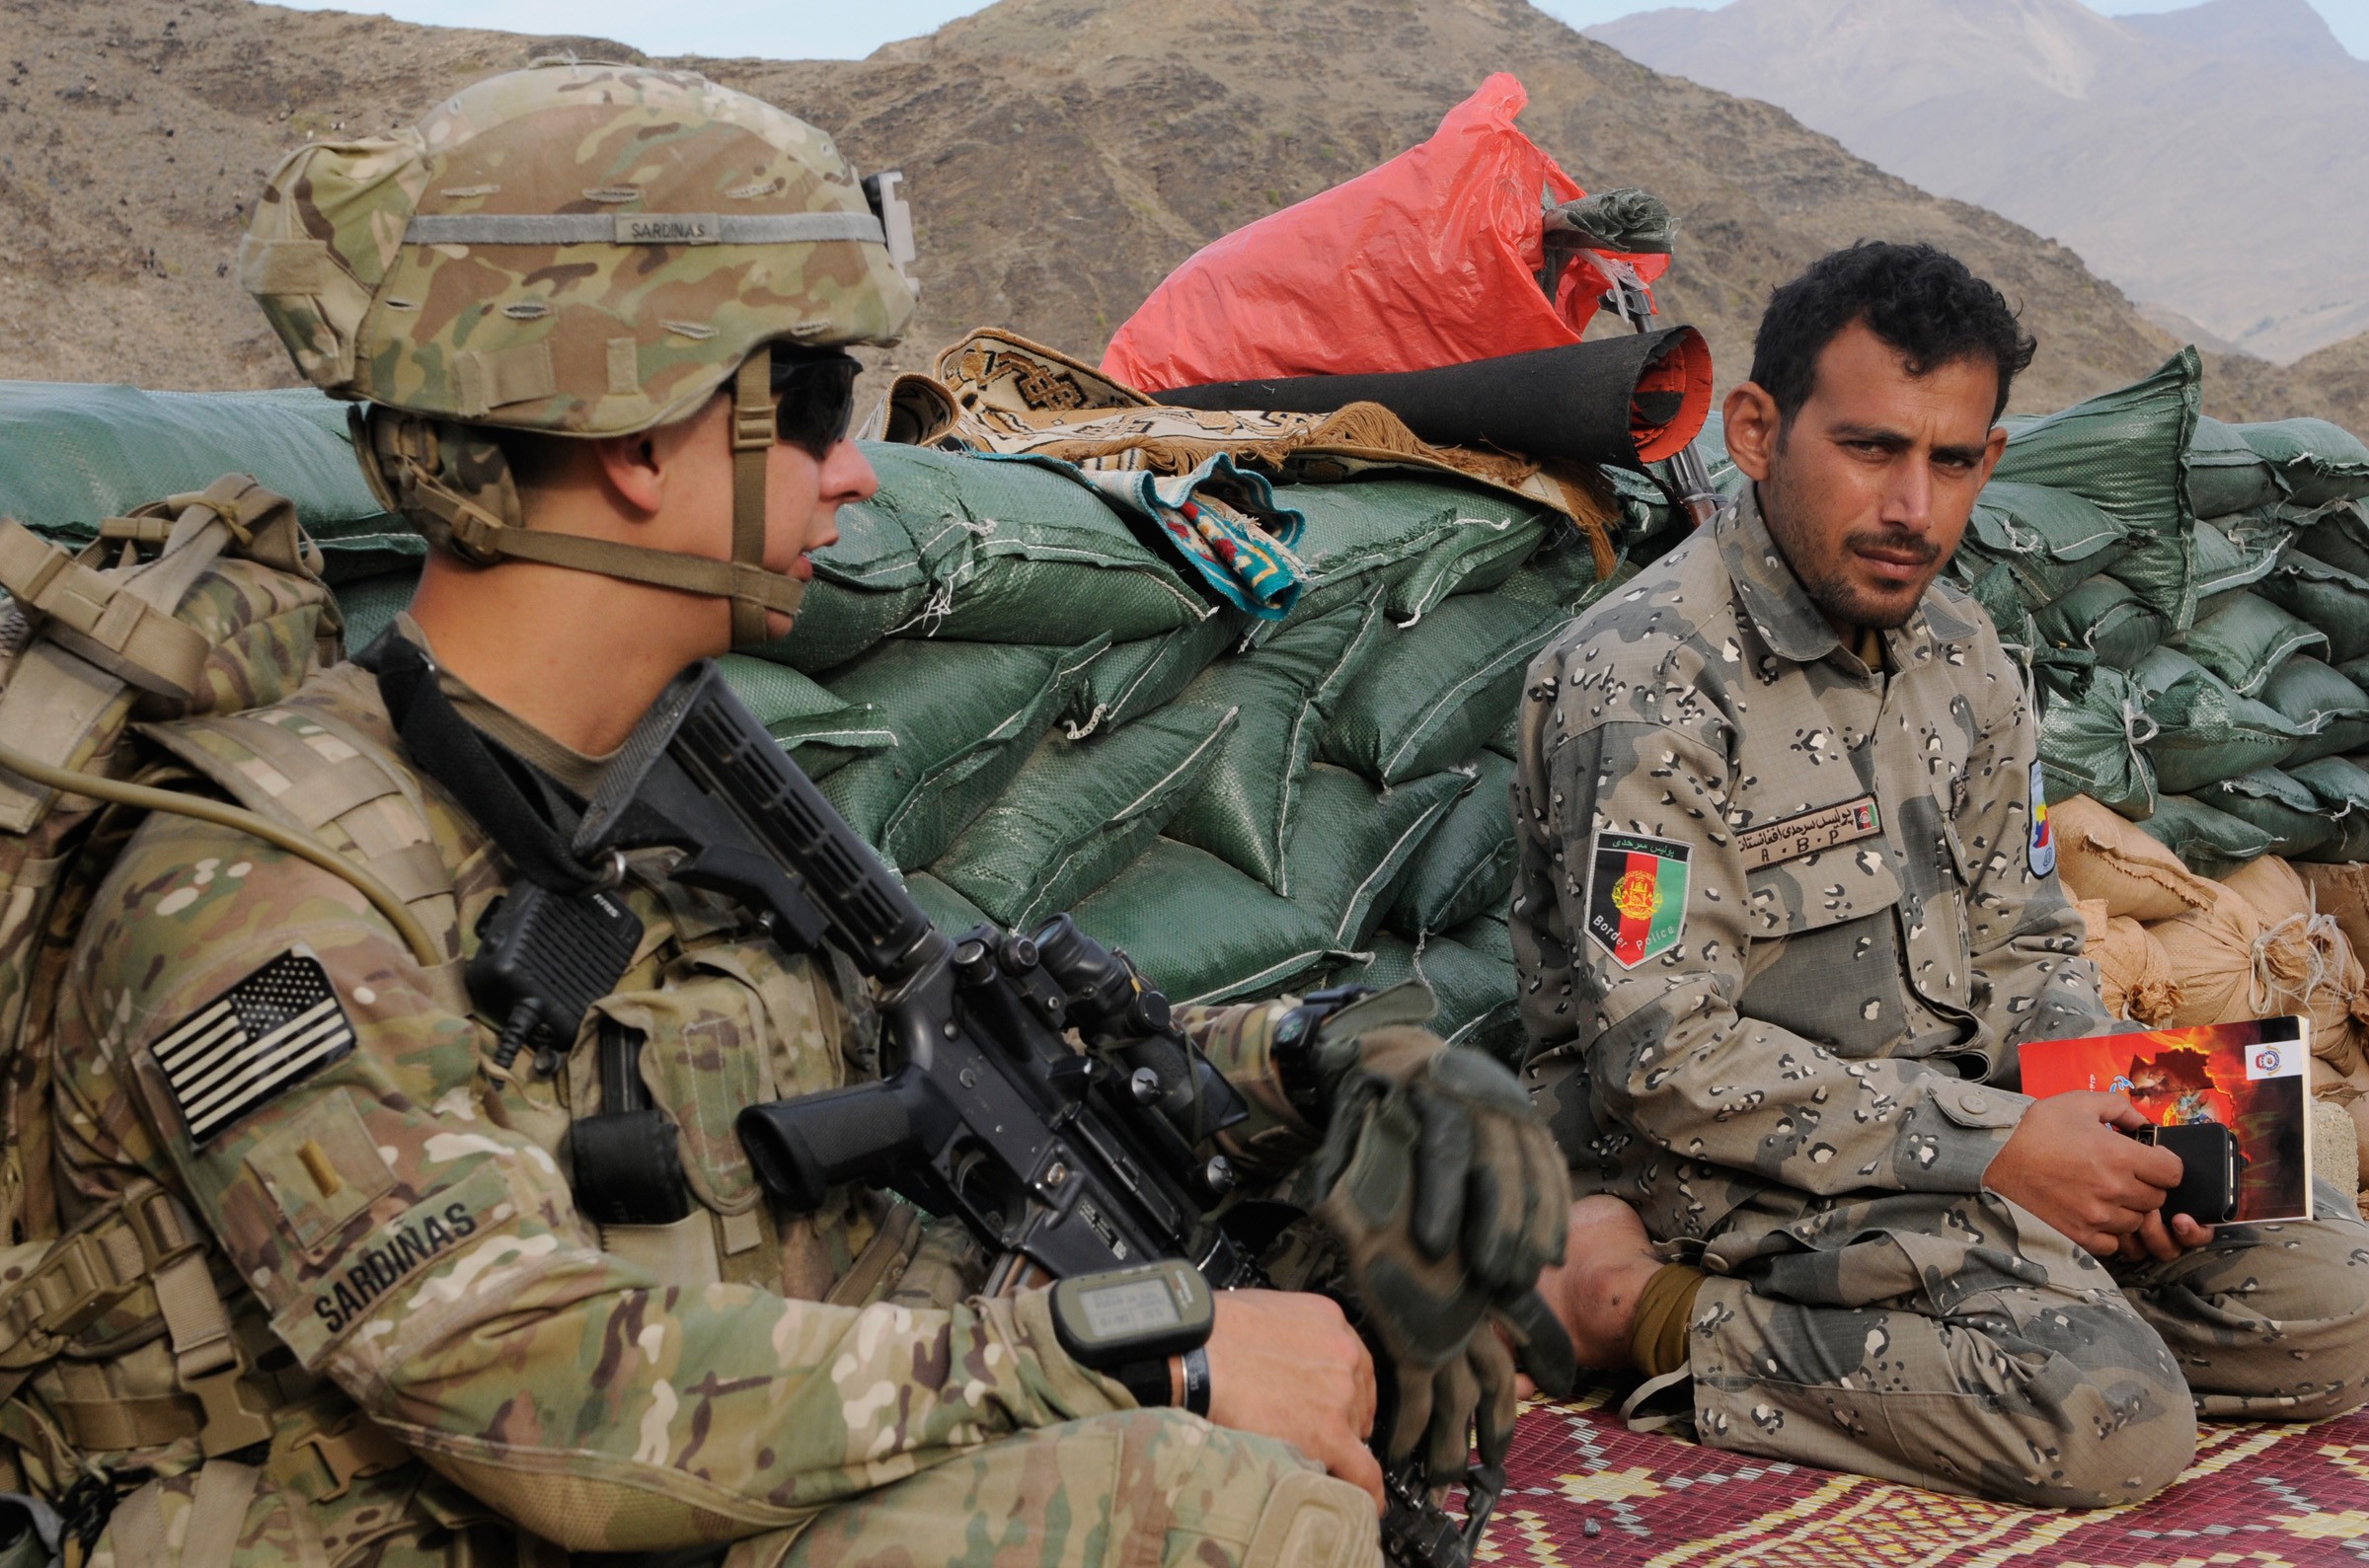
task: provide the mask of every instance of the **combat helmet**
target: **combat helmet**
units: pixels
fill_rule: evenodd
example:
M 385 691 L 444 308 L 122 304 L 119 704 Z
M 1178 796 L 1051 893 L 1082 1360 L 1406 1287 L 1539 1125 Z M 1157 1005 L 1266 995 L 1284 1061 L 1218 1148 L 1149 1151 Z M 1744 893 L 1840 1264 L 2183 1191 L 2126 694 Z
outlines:
M 353 401 L 354 445 L 373 487 L 438 546 L 479 563 L 521 558 L 731 600 L 734 644 L 764 640 L 765 611 L 794 614 L 802 583 L 763 569 L 766 454 L 773 440 L 768 345 L 809 349 L 897 340 L 911 317 L 914 295 L 865 186 L 825 133 L 761 101 L 688 73 L 568 59 L 496 76 L 467 87 L 409 128 L 385 137 L 311 144 L 292 153 L 271 176 L 239 253 L 240 275 L 304 373 L 330 395 Z M 505 459 L 487 426 L 587 438 L 633 433 L 693 414 L 727 379 L 733 383 L 734 528 L 730 562 L 526 529 Z M 909 231 L 891 194 L 891 224 L 909 255 Z

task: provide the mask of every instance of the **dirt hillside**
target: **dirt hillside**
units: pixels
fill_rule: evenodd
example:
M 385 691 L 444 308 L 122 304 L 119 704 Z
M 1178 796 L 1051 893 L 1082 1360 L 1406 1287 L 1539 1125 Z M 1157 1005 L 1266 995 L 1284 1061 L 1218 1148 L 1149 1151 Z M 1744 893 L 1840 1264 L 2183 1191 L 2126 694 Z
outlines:
M 1926 195 L 1769 108 L 1655 74 L 1516 0 L 1008 0 L 862 62 L 699 61 L 699 68 L 832 128 L 864 169 L 905 168 L 923 251 L 921 329 L 895 358 L 917 364 L 949 336 L 978 323 L 1001 323 L 1090 357 L 1164 273 L 1207 239 L 1351 176 L 1419 139 L 1492 69 L 1514 69 L 1533 94 L 1523 126 L 1588 187 L 1640 184 L 1666 196 L 1685 225 L 1664 310 L 1707 331 L 1727 381 L 1746 367 L 1750 328 L 1769 289 L 1826 249 L 1862 236 L 1926 237 L 1960 254 L 2022 304 L 2044 348 L 2016 403 L 2047 409 L 2146 372 L 2174 343 L 2069 252 L 1983 210 Z M 202 388 L 285 384 L 291 373 L 228 266 L 253 194 L 283 152 L 310 138 L 380 131 L 473 77 L 566 47 L 614 57 L 615 47 L 215 0 L 0 0 L 0 376 Z M 2208 402 L 2234 417 L 2311 411 L 2369 430 L 2369 345 L 2347 343 L 2281 372 L 2252 361 L 2208 384 Z

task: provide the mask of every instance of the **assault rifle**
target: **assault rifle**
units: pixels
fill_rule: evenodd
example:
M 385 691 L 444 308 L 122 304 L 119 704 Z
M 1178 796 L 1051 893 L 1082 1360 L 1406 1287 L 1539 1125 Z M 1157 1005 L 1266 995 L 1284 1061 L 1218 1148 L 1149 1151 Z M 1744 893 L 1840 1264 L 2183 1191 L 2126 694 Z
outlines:
M 666 846 L 684 854 L 673 876 L 734 897 L 793 950 L 837 945 L 876 986 L 881 1028 L 879 1081 L 743 1109 L 737 1129 L 759 1179 L 790 1206 L 812 1210 L 835 1184 L 886 1184 L 932 1212 L 958 1216 L 1000 1258 L 990 1289 L 1005 1289 L 1162 1259 L 1188 1259 L 1214 1289 L 1263 1284 L 1254 1246 L 1229 1230 L 1224 1204 L 1236 1174 L 1206 1142 L 1248 1114 L 1237 1092 L 1172 1022 L 1166 999 L 1124 956 L 1102 947 L 1063 915 L 1027 935 L 982 926 L 954 938 L 941 932 L 729 690 L 713 664 L 701 660 L 666 688 L 612 763 L 575 835 L 574 852 L 588 861 L 628 849 Z M 1385 1553 L 1402 1568 L 1468 1568 L 1503 1482 L 1500 1470 L 1474 1466 L 1461 1523 L 1429 1498 L 1418 1457 L 1386 1466 Z M 1073 1027 L 1089 1047 L 1081 1053 L 1064 1034 Z

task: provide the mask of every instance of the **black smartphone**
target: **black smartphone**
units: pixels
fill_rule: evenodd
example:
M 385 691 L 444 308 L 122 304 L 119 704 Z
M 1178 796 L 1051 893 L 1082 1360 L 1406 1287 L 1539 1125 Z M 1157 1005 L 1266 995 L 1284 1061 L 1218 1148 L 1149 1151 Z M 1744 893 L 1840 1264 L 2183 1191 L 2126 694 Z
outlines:
M 2143 1127 L 2133 1135 L 2140 1141 L 2170 1150 L 2182 1159 L 2182 1180 L 2167 1197 L 2162 1211 L 2167 1220 L 2183 1213 L 2205 1226 L 2224 1225 L 2237 1219 L 2240 1184 L 2245 1158 L 2233 1130 L 2218 1121 Z

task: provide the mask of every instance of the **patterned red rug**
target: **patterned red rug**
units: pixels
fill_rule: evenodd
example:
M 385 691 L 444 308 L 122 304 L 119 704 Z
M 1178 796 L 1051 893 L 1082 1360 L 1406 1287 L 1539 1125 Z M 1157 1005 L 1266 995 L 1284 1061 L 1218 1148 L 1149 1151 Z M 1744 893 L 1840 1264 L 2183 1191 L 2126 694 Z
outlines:
M 2176 1485 L 2143 1505 L 2087 1513 L 2035 1510 L 1970 1500 L 1860 1476 L 1729 1454 L 1625 1430 L 1611 1405 L 1596 1396 L 1567 1404 L 1532 1403 L 1523 1415 L 1508 1467 L 1510 1480 L 1480 1556 L 1484 1561 L 1554 1568 L 2369 1568 L 2369 1412 L 2316 1426 L 2207 1425 L 2193 1465 Z

